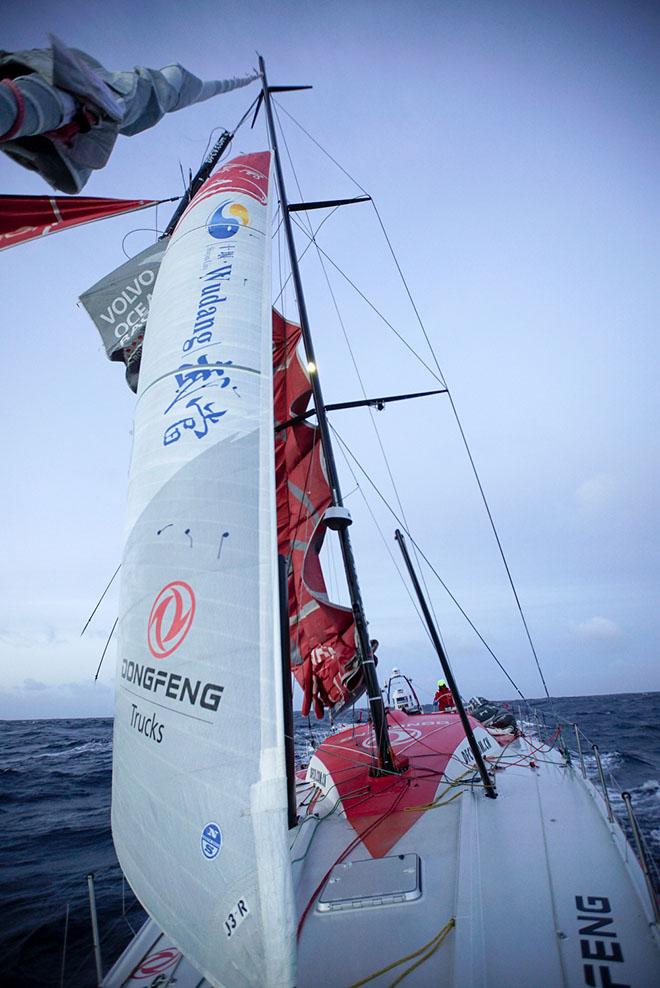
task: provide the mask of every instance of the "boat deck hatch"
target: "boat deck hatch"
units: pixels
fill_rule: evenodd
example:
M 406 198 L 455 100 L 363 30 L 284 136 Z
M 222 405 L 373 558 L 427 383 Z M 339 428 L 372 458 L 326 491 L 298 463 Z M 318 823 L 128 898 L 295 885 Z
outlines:
M 417 900 L 421 895 L 421 881 L 420 860 L 417 854 L 409 853 L 379 858 L 342 862 L 334 867 L 324 889 L 317 902 L 317 912 L 358 909 Z

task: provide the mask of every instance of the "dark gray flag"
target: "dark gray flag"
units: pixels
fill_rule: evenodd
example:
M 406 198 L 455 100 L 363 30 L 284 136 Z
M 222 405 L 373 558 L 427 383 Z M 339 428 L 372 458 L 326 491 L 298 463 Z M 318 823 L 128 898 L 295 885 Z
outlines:
M 80 296 L 80 301 L 94 322 L 101 336 L 109 359 L 123 361 L 128 367 L 135 366 L 136 384 L 139 352 L 141 347 L 152 294 L 159 268 L 169 241 L 164 239 L 153 244 L 103 278 Z M 133 387 L 132 380 L 127 370 L 128 385 Z

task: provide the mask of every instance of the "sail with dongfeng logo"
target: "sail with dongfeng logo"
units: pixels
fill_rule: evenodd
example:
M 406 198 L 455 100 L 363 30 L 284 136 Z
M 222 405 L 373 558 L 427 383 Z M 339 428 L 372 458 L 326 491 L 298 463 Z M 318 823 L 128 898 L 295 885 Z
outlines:
M 122 569 L 113 780 L 113 837 L 122 868 L 140 901 L 169 937 L 213 984 L 286 986 L 294 985 L 294 912 L 288 848 L 281 667 L 277 604 L 270 279 L 270 153 L 264 152 L 234 158 L 202 186 L 178 224 L 162 262 L 149 313 L 142 358 L 129 485 L 127 540 Z

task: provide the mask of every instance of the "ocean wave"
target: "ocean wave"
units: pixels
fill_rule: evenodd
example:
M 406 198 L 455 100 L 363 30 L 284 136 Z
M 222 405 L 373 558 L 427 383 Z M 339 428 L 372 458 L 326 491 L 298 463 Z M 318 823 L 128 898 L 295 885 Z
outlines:
M 72 749 L 75 752 L 86 752 L 90 751 L 99 752 L 112 752 L 112 738 L 105 739 L 94 739 L 76 746 Z
M 0 767 L 0 778 L 7 779 L 14 777 L 18 777 L 22 774 L 13 767 Z
M 613 772 L 620 768 L 625 762 L 625 755 L 618 751 L 604 752 L 599 752 L 602 766 L 605 772 Z M 597 774 L 597 763 L 596 756 L 584 752 L 584 760 L 587 770 Z
M 83 757 L 91 754 L 100 759 L 111 761 L 112 751 L 112 739 L 99 739 L 87 742 L 64 745 L 48 750 L 27 752 L 23 751 L 14 753 L 5 751 L 2 757 L 6 765 L 0 768 L 0 773 L 11 771 L 18 773 L 33 770 L 36 763 L 47 763 L 66 762 L 68 766 L 74 759 Z
M 653 779 L 645 782 L 633 791 L 646 795 L 653 795 L 657 798 L 660 798 L 660 781 Z
M 644 783 L 640 786 L 629 789 L 633 809 L 640 823 L 643 827 L 647 824 L 651 824 L 657 821 L 658 813 L 660 806 L 660 783 L 654 779 Z

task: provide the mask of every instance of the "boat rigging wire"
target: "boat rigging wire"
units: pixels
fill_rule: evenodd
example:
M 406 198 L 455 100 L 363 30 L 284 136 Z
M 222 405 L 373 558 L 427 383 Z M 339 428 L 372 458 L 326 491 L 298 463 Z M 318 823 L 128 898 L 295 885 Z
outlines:
M 449 387 L 446 382 L 434 349 L 420 314 L 417 308 L 374 199 L 360 183 L 345 169 L 336 160 L 285 108 L 281 107 L 287 115 L 303 132 L 356 186 L 363 194 L 368 195 L 405 290 L 425 339 L 439 375 L 447 388 L 450 405 L 479 490 L 507 577 L 546 696 L 550 700 L 548 688 L 540 662 L 504 550 L 476 464 Z
M 182 182 L 184 189 L 182 196 L 183 197 L 187 195 L 188 189 L 191 181 L 186 182 L 186 181 L 182 164 L 180 160 L 178 163 Z M 192 173 L 189 178 L 192 179 Z
M 368 400 L 365 386 L 346 327 L 321 251 L 313 230 L 310 217 L 305 212 L 305 218 L 310 229 L 311 242 L 316 247 L 318 259 L 326 284 L 358 382 L 364 399 Z M 406 514 L 377 423 L 372 408 L 367 406 L 370 420 L 401 515 L 408 526 Z M 277 120 L 289 161 L 301 199 L 304 197 L 281 123 L 276 109 Z M 423 586 L 430 600 L 430 595 L 424 574 L 421 570 Z M 437 617 L 431 600 L 431 609 L 436 625 L 438 625 Z M 414 548 L 415 557 L 419 568 L 419 561 L 416 548 Z
M 412 346 L 364 293 L 359 288 L 355 283 L 319 244 L 317 248 L 324 257 L 339 273 L 355 291 L 413 355 L 417 360 L 437 382 L 446 388 L 446 383 L 443 378 L 436 373 Z M 301 224 L 296 217 L 292 216 L 292 223 L 301 230 L 306 237 L 310 238 L 310 234 Z
M 125 257 L 130 260 L 134 255 L 129 254 L 125 247 L 125 243 L 130 236 L 137 232 L 145 232 L 154 233 L 162 236 L 164 232 L 158 228 L 157 221 L 156 226 L 149 228 L 133 228 L 126 233 L 122 239 L 121 244 L 121 249 Z M 175 197 L 170 197 L 167 201 L 178 201 L 181 197 L 177 196 Z
M 445 591 L 463 616 L 521 698 L 527 704 L 527 700 L 485 639 L 478 630 L 468 615 L 428 558 L 384 496 L 332 424 L 330 424 L 330 428 L 343 448 L 348 454 L 359 469 L 388 510 L 404 530 L 406 534 L 436 577 Z
M 323 225 L 327 222 L 339 207 L 336 207 L 321 220 L 309 241 L 300 254 L 297 257 L 299 263 L 315 243 L 315 238 Z M 281 286 L 279 294 L 273 301 L 273 305 L 277 305 L 280 298 L 292 278 L 291 271 L 285 281 Z M 283 222 L 281 219 L 276 232 L 279 236 L 279 229 Z M 310 236 L 304 231 L 308 237 Z
M 452 397 L 451 391 L 448 387 L 447 395 L 465 448 L 479 489 L 507 576 L 534 659 L 539 675 L 541 679 L 546 697 L 550 700 L 550 695 L 537 653 L 527 622 L 500 538 L 471 451 L 460 419 Z
M 314 462 L 314 455 L 317 441 L 320 442 L 320 434 L 317 429 L 315 433 L 312 448 L 308 455 L 308 465 L 303 490 L 307 492 L 310 477 Z M 281 224 L 278 224 L 276 232 L 278 251 L 278 267 L 280 286 L 282 283 L 282 256 L 279 232 Z M 308 699 L 311 707 L 314 703 L 314 679 L 312 675 L 312 681 L 303 688 L 306 700 Z M 299 500 L 297 515 L 293 532 L 299 532 L 304 504 L 304 500 Z M 302 634 L 302 622 L 297 622 L 295 630 L 297 648 L 301 651 L 300 635 Z M 334 540 L 330 539 L 327 543 L 334 570 Z M 301 568 L 297 590 L 298 597 L 302 592 L 303 586 L 303 576 Z M 335 572 L 334 586 L 337 590 L 339 586 Z M 306 537 L 311 538 L 311 532 L 306 532 Z M 284 286 L 280 290 L 280 296 L 284 290 Z M 352 491 L 345 497 L 351 497 Z M 329 714 L 332 716 L 332 707 Z
M 111 630 L 103 650 L 96 672 L 94 679 L 95 683 L 97 681 L 101 668 L 103 662 L 108 648 L 116 627 L 118 623 L 119 618 L 117 617 L 114 622 Z
M 121 568 L 121 562 L 116 569 L 113 575 L 104 590 L 84 626 L 81 632 L 81 638 L 93 618 L 101 603 Z
M 66 957 L 69 922 L 70 905 L 67 902 L 66 906 L 64 932 L 60 978 L 60 988 L 64 988 L 64 981 Z
M 278 299 L 281 297 L 286 287 L 286 282 L 282 284 L 282 253 L 280 234 L 282 223 L 281 217 L 274 235 L 276 236 L 278 252 L 278 267 L 280 290 Z M 316 439 L 313 444 L 312 450 L 309 456 L 309 461 L 304 488 L 306 490 L 309 482 L 309 478 L 313 462 L 313 456 Z M 299 502 L 298 513 L 294 530 L 297 534 L 300 524 L 303 504 L 302 500 Z M 300 622 L 297 622 L 295 631 L 296 635 L 296 646 L 300 651 L 300 641 L 301 627 Z M 311 740 L 314 742 L 313 734 L 311 726 L 311 718 L 308 711 L 308 726 Z M 301 572 L 300 585 L 297 589 L 297 593 L 300 594 L 302 587 L 302 574 Z M 313 696 L 310 694 L 310 709 L 313 701 Z M 281 203 L 278 206 L 278 212 L 281 212 Z M 283 317 L 286 322 L 286 315 L 283 311 Z M 287 307 L 283 305 L 283 310 Z M 316 747 L 315 742 L 312 747 Z
M 345 451 L 341 449 L 344 460 L 355 482 L 373 522 L 379 534 L 393 565 L 418 617 L 427 636 L 430 641 L 430 634 L 426 626 L 423 621 L 419 607 L 413 595 L 408 582 L 405 578 L 399 566 L 389 541 L 385 535 L 365 494 L 346 455 Z
M 348 525 L 344 524 L 338 527 L 339 538 L 353 613 L 357 647 L 356 654 L 360 675 L 356 686 L 365 687 L 373 720 L 379 735 L 375 770 L 396 768 L 388 733 L 386 714 L 375 668 L 375 661 L 368 635 L 368 626 L 358 581 Z M 269 140 L 272 150 L 284 221 L 290 263 L 293 273 L 305 353 L 310 368 L 316 361 L 290 216 L 275 123 L 264 61 L 259 55 L 259 64 L 262 78 L 264 107 L 266 112 Z M 317 414 L 317 418 L 333 506 L 343 508 L 340 483 L 332 446 L 329 426 L 325 412 L 320 377 L 314 372 L 310 378 Z
M 219 125 L 212 128 L 209 134 L 208 140 L 200 160 L 198 167 L 202 165 L 206 157 L 211 146 L 211 143 L 213 139 L 213 135 L 219 131 L 225 131 L 226 129 L 223 125 Z
M 415 611 L 422 624 L 426 635 L 430 638 L 429 632 L 424 623 L 416 601 L 400 568 L 387 538 L 380 525 L 366 496 L 343 449 L 342 452 L 344 460 L 355 483 L 355 488 L 346 495 L 344 500 L 357 491 L 362 495 L 362 499 L 381 538 L 387 552 Z M 334 587 L 338 590 L 339 584 L 335 567 L 334 542 L 330 540 L 329 547 Z
M 237 132 L 246 120 L 259 100 L 261 99 L 259 94 L 253 101 L 230 133 L 230 139 L 224 151 L 228 151 Z M 213 128 L 210 132 L 205 149 L 200 160 L 200 168 L 203 163 L 209 151 L 214 134 L 218 131 L 225 130 L 224 126 L 220 125 Z
M 359 385 L 364 399 L 367 400 L 367 394 L 364 383 L 337 299 L 316 236 L 320 229 L 321 223 L 315 233 L 309 216 L 305 211 L 305 219 L 309 228 L 310 242 L 308 248 L 313 243 L 316 248 L 318 260 L 325 279 L 326 284 Z M 372 408 L 367 406 L 370 419 L 393 491 L 402 516 L 408 526 L 406 514 L 377 423 Z M 279 117 L 275 106 L 275 114 L 288 159 L 301 200 L 305 199 Z M 422 581 L 428 598 L 435 623 L 439 624 L 428 588 L 425 575 L 420 565 L 416 547 L 412 547 L 416 561 L 421 573 Z M 407 583 L 397 566 L 397 571 L 403 583 L 407 588 Z M 335 212 L 336 206 L 329 215 Z

